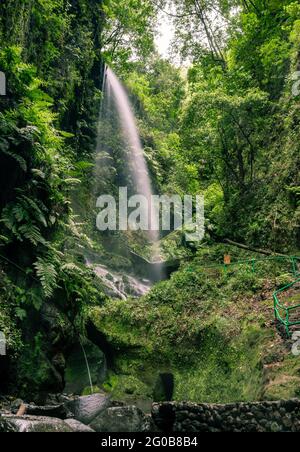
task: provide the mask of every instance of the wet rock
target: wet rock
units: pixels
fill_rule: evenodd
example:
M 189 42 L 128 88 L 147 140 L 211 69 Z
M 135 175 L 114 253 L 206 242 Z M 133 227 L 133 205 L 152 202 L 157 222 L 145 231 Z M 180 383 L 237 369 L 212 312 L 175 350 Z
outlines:
M 64 355 L 62 353 L 58 353 L 53 357 L 52 362 L 53 366 L 61 373 L 63 374 L 65 369 L 66 363 Z
M 56 405 L 65 404 L 66 402 L 71 400 L 72 398 L 66 395 L 60 394 L 46 394 L 46 395 L 42 404 L 43 405 L 52 405 L 50 406 Z
M 55 418 L 66 419 L 68 414 L 66 409 L 64 405 L 63 404 L 50 406 L 45 406 L 27 405 L 25 404 L 26 413 L 27 415 L 38 416 L 51 417 Z
M 92 395 L 79 397 L 71 401 L 67 402 L 66 407 L 73 414 L 75 419 L 85 424 L 89 424 L 103 411 L 110 405 L 110 401 L 109 397 L 105 394 L 94 394 Z
M 52 418 L 48 417 L 26 416 L 19 417 L 15 416 L 4 416 L 0 418 L 0 432 L 65 432 L 74 432 L 70 426 L 60 419 Z
M 75 432 L 84 432 L 95 433 L 95 431 L 93 430 L 88 426 L 74 419 L 68 419 L 64 422 Z
M 134 297 L 140 297 L 148 293 L 151 288 L 152 284 L 150 280 L 137 278 L 129 274 L 119 273 L 113 271 L 102 265 L 90 265 L 93 269 L 96 274 L 101 280 L 104 286 L 103 289 L 106 294 L 107 295 L 112 298 L 125 299 L 129 296 Z
M 141 410 L 134 406 L 130 406 L 126 407 L 113 407 L 109 408 L 104 411 L 99 415 L 91 422 L 90 427 L 97 432 L 149 432 L 154 431 L 154 426 L 152 422 L 151 418 L 147 417 Z
M 270 431 L 276 433 L 281 431 L 282 430 L 280 426 L 277 424 L 279 423 L 273 422 L 271 423 L 270 423 L 269 427 Z
M 293 423 L 292 416 L 290 414 L 286 414 L 286 415 L 283 419 L 282 421 L 283 425 L 286 429 L 291 429 L 293 425 Z
M 19 399 L 17 399 L 13 401 L 10 406 L 11 412 L 14 414 L 16 414 L 23 403 L 24 403 L 23 400 Z
M 294 410 L 298 408 L 299 410 L 299 400 L 297 399 L 290 399 L 292 400 L 282 402 L 283 407 L 285 408 L 286 412 L 290 413 L 294 411 Z
M 7 419 L 6 418 L 4 415 L 1 415 L 0 420 L 0 433 L 8 433 L 15 432 L 19 431 L 16 426 Z

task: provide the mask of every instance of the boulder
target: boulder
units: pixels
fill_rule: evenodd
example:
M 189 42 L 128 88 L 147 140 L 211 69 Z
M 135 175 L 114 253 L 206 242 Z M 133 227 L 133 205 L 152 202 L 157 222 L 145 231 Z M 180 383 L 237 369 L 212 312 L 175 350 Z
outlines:
M 71 351 L 66 361 L 65 378 L 65 387 L 64 392 L 70 394 L 84 395 L 84 391 L 91 386 L 85 357 L 81 345 L 77 344 Z M 87 339 L 84 344 L 84 349 L 88 362 L 93 386 L 100 387 L 105 380 L 107 373 L 106 359 L 104 353 L 95 345 Z
M 111 407 L 105 410 L 99 415 L 91 422 L 90 427 L 97 432 L 119 432 L 123 433 L 128 432 L 149 432 L 154 431 L 154 426 L 151 418 L 146 416 L 141 410 L 134 406 L 128 406 L 126 407 Z
M 66 425 L 67 424 L 71 427 L 74 432 L 88 432 L 92 433 L 96 432 L 93 430 L 88 426 L 74 419 L 69 419 L 65 420 Z
M 73 432 L 74 430 L 66 423 L 60 419 L 53 418 L 47 417 L 29 416 L 25 416 L 19 417 L 11 415 L 12 416 L 2 416 L 0 419 L 0 432 L 65 432 Z
M 102 394 L 94 394 L 89 396 L 85 396 L 79 397 L 67 403 L 66 407 L 73 415 L 75 419 L 87 425 L 91 423 L 96 417 L 110 405 L 110 398 L 106 394 Z
M 66 409 L 64 405 L 63 404 L 50 406 L 43 406 L 29 405 L 25 404 L 25 412 L 27 415 L 38 416 L 50 417 L 62 419 L 66 419 L 68 414 Z
M 11 402 L 10 407 L 11 413 L 16 414 L 20 408 L 24 403 L 22 399 L 16 399 Z

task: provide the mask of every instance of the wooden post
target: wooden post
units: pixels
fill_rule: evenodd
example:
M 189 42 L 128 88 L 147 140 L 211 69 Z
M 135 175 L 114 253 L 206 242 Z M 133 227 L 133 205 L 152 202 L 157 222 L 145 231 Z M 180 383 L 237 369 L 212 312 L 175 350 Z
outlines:
M 231 256 L 229 255 L 224 255 L 224 263 L 226 266 L 231 265 Z
M 231 261 L 231 256 L 229 255 L 224 255 L 224 267 L 225 273 L 227 272 L 229 265 L 230 267 Z
M 26 413 L 27 408 L 25 404 L 22 404 L 19 409 L 17 413 L 17 416 L 24 416 Z

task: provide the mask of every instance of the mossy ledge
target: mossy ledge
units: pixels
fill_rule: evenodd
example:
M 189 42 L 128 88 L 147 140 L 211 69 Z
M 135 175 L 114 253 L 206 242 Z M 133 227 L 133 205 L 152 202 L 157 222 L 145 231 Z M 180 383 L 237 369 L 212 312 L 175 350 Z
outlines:
M 89 318 L 103 335 L 114 350 L 114 363 L 105 386 L 117 399 L 151 399 L 166 400 L 163 392 L 158 396 L 155 388 L 160 375 L 167 372 L 174 376 L 173 399 L 212 403 L 224 403 L 284 399 L 300 396 L 300 361 L 291 352 L 291 344 L 279 335 L 274 324 L 272 293 L 291 279 L 286 263 L 260 262 L 254 275 L 249 266 L 235 268 L 231 271 L 204 269 L 200 256 L 184 266 L 167 281 L 160 283 L 146 296 L 140 299 L 117 300 L 109 301 L 100 307 L 94 307 L 89 313 Z

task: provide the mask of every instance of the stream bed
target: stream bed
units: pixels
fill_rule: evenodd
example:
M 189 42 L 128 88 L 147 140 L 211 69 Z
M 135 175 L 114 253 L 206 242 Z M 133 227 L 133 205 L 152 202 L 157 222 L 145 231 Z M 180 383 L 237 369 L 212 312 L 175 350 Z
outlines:
M 106 289 L 106 294 L 111 297 L 125 300 L 129 297 L 133 297 L 138 298 L 146 294 L 150 291 L 153 284 L 150 280 L 145 279 L 134 276 L 128 273 L 119 273 L 110 269 L 104 265 L 98 264 L 92 264 L 88 261 L 87 265 L 94 270 L 95 274 L 100 278 Z

